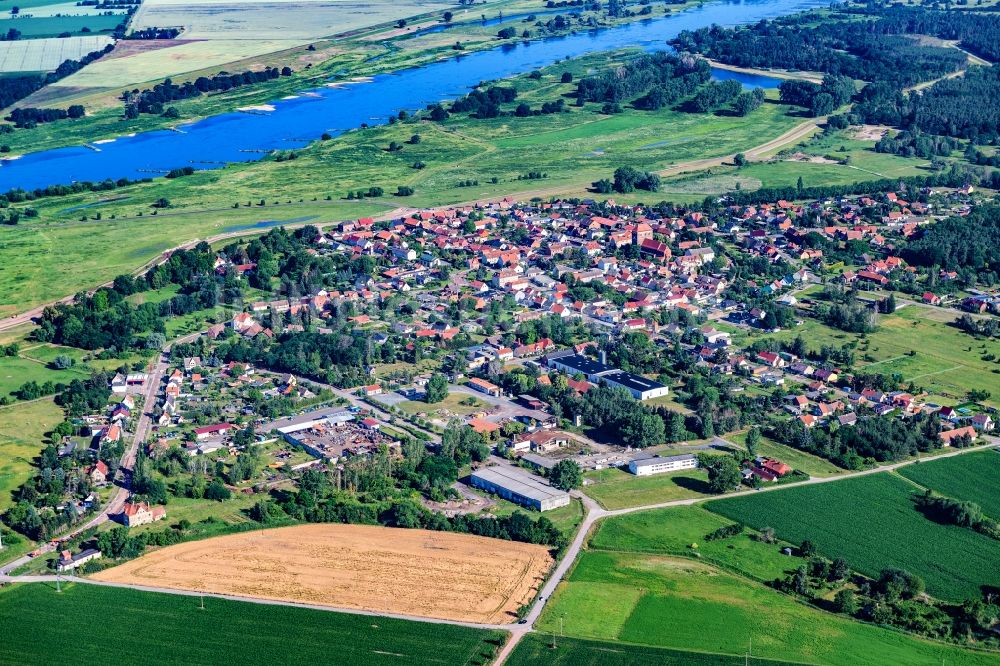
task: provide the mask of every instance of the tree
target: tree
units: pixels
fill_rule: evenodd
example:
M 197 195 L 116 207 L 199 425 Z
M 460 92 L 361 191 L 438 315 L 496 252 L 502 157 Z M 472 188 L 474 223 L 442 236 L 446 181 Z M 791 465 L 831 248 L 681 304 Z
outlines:
M 761 439 L 761 433 L 759 427 L 753 425 L 747 433 L 746 439 L 745 441 L 748 457 L 752 459 L 756 458 L 759 454 L 759 450 Z
M 709 488 L 711 492 L 721 494 L 738 488 L 742 479 L 741 470 L 735 459 L 730 456 L 699 454 L 698 458 L 699 466 L 707 471 L 709 479 Z
M 739 153 L 734 156 L 734 162 L 735 166 L 740 167 L 745 166 L 748 162 L 746 157 L 743 153 Z
M 849 567 L 846 561 L 842 558 L 836 558 L 832 563 L 828 575 L 828 579 L 832 582 L 836 582 L 845 579 L 849 573 Z
M 573 78 L 573 74 L 567 71 L 562 73 L 561 78 L 561 83 L 568 83 L 572 82 Z
M 812 542 L 808 540 L 804 540 L 800 545 L 799 550 L 799 555 L 802 557 L 810 557 L 815 554 L 816 550 L 816 546 Z
M 582 472 L 578 462 L 571 460 L 562 460 L 555 465 L 549 472 L 549 480 L 551 485 L 562 490 L 567 491 L 579 487 L 582 483 Z
M 204 497 L 211 500 L 222 501 L 227 500 L 231 498 L 231 491 L 227 488 L 225 486 L 220 479 L 216 478 L 208 486 L 205 491 Z
M 845 589 L 837 592 L 833 601 L 834 608 L 837 612 L 849 615 L 854 615 L 858 610 L 858 604 L 855 593 L 849 589 Z
M 52 362 L 52 366 L 56 369 L 68 369 L 74 365 L 74 360 L 70 356 L 63 354 L 59 354 L 54 358 Z
M 440 373 L 435 373 L 428 382 L 425 388 L 425 401 L 430 404 L 441 402 L 448 396 L 448 382 L 446 377 Z

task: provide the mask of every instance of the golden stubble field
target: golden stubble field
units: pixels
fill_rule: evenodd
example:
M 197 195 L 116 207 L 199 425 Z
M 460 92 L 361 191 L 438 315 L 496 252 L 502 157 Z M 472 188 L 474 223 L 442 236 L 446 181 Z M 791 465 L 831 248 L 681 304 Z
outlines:
M 225 536 L 167 547 L 92 576 L 97 580 L 176 589 L 480 623 L 513 623 L 518 606 L 530 600 L 554 561 L 544 546 L 452 533 L 356 525 L 324 524 L 287 527 Z

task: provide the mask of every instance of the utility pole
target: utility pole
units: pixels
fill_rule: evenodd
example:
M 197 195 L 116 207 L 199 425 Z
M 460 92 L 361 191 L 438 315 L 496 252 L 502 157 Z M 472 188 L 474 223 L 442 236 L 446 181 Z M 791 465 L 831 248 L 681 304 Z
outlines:
M 205 610 L 204 601 L 204 594 L 200 595 L 200 605 L 199 609 L 201 610 Z

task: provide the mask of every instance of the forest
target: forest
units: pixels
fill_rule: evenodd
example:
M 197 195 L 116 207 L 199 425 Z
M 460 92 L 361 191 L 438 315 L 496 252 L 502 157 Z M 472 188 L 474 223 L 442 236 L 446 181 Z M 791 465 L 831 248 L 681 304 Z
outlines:
M 936 266 L 947 271 L 970 270 L 980 274 L 985 282 L 986 273 L 992 273 L 994 278 L 1000 273 L 1000 206 L 991 205 L 976 207 L 968 216 L 947 218 L 929 226 L 919 238 L 909 243 L 902 251 L 903 258 L 913 266 Z
M 847 117 L 851 124 L 886 124 L 910 130 L 962 138 L 981 144 L 995 142 L 1000 131 L 1000 75 L 996 68 L 968 66 L 966 54 L 955 48 L 924 44 L 913 36 L 921 34 L 960 42 L 962 47 L 985 58 L 995 60 L 1000 53 L 1000 15 L 952 12 L 900 7 L 839 10 L 830 21 L 810 22 L 807 16 L 791 17 L 740 28 L 726 29 L 717 26 L 681 34 L 671 42 L 678 50 L 702 54 L 732 65 L 821 72 L 841 79 L 845 85 L 834 89 L 801 80 L 782 83 L 782 102 L 808 107 L 814 116 L 826 115 L 852 99 L 856 102 Z M 905 87 L 967 69 L 965 76 L 942 79 L 919 93 L 905 93 Z M 859 93 L 848 85 L 851 79 L 869 82 Z

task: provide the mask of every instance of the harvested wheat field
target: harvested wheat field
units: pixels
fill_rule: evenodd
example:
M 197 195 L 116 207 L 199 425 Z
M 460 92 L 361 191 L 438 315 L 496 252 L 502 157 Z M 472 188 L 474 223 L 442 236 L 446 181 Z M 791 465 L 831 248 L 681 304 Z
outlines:
M 225 536 L 166 547 L 119 566 L 94 574 L 96 580 L 168 588 L 490 624 L 513 622 L 517 608 L 532 597 L 553 561 L 545 547 L 463 534 L 357 525 L 324 524 L 287 527 Z

